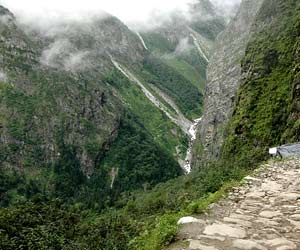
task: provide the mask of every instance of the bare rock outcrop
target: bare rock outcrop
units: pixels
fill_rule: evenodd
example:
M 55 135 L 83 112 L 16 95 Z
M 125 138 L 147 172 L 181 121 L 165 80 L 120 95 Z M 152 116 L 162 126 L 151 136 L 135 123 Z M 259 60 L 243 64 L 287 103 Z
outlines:
M 229 119 L 235 99 L 236 93 L 240 85 L 242 77 L 241 74 L 241 60 L 245 53 L 246 47 L 250 37 L 251 32 L 251 28 L 255 20 L 256 15 L 260 8 L 263 1 L 261 0 L 256 1 L 252 0 L 244 0 L 241 4 L 240 8 L 236 16 L 231 22 L 225 31 L 218 36 L 215 48 L 208 67 L 207 76 L 207 81 L 204 104 L 204 113 L 200 128 L 200 139 L 203 149 L 203 153 L 200 158 L 204 161 L 213 159 L 218 156 L 223 139 L 222 134 L 224 126 Z

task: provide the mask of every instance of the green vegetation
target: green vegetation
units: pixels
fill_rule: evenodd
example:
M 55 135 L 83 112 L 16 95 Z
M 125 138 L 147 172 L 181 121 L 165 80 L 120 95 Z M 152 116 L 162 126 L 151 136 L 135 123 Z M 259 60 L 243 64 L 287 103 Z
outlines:
M 206 79 L 206 76 L 207 62 L 203 57 L 199 55 L 199 52 L 197 48 L 193 48 L 191 49 L 186 51 L 178 55 L 178 59 L 182 61 L 182 60 L 191 66 L 196 69 L 196 70 L 201 76 L 202 77 L 197 80 L 201 82 L 201 79 Z M 200 90 L 203 91 L 204 89 Z M 199 82 L 197 85 L 198 86 Z M 181 72 L 180 70 L 179 72 Z
M 142 33 L 143 38 L 149 49 L 151 51 L 155 54 L 161 55 L 162 54 L 169 53 L 173 52 L 176 48 L 176 44 L 175 44 L 171 42 L 166 38 L 158 32 L 144 32 L 146 33 Z
M 298 1 L 294 0 L 285 1 L 279 0 L 277 1 L 265 1 L 265 2 L 258 16 L 256 26 L 261 24 L 264 28 L 258 32 L 254 33 L 247 49 L 246 55 L 242 63 L 243 72 L 248 72 L 244 81 L 239 90 L 236 102 L 236 106 L 231 120 L 229 124 L 225 135 L 226 139 L 223 148 L 223 158 L 227 159 L 247 168 L 254 168 L 256 164 L 265 159 L 268 147 L 299 141 L 300 139 L 298 131 L 299 117 L 298 98 L 297 89 L 299 86 L 299 69 L 297 59 L 297 54 L 299 50 L 300 5 Z M 272 18 L 272 22 L 267 21 Z M 264 26 L 263 23 L 268 23 Z
M 167 65 L 160 59 L 150 56 L 144 60 L 144 69 L 151 74 L 144 74 L 147 82 L 154 85 L 170 96 L 187 117 L 191 119 L 197 117 L 201 114 L 202 100 L 202 95 L 199 91 L 197 87 L 194 86 L 192 82 L 185 78 L 181 75 L 175 70 Z
M 126 108 L 136 115 L 148 132 L 152 135 L 153 139 L 157 144 L 161 146 L 163 150 L 167 151 L 170 155 L 174 156 L 177 154 L 176 147 L 179 146 L 181 151 L 185 153 L 188 145 L 188 139 L 186 135 L 184 135 L 180 128 L 173 123 L 165 114 L 154 106 L 141 91 L 136 84 L 132 83 L 117 70 L 115 68 L 111 73 L 105 80 L 112 86 L 116 88 L 120 95 L 125 101 Z M 184 155 L 180 155 L 181 159 L 185 157 Z
M 96 203 L 99 208 L 104 205 L 106 201 L 110 200 L 109 206 L 118 201 L 122 192 L 143 189 L 148 189 L 159 183 L 176 177 L 182 174 L 181 168 L 171 155 L 155 143 L 151 135 L 137 117 L 131 113 L 125 113 L 122 119 L 116 140 L 111 144 L 110 149 L 105 156 L 87 184 L 87 193 L 84 193 L 84 197 L 89 197 L 88 201 L 93 207 Z
M 178 72 L 185 78 L 189 80 L 194 86 L 198 88 L 198 89 L 202 94 L 204 92 L 205 82 L 205 73 L 204 75 L 200 73 L 199 73 L 198 69 L 193 66 L 184 60 L 180 58 L 174 57 L 170 57 L 161 58 L 165 63 L 174 69 Z
M 105 217 L 92 218 L 90 215 L 81 213 L 76 207 L 68 207 L 60 200 L 56 200 L 46 203 L 42 202 L 37 198 L 33 201 L 17 205 L 8 209 L 0 209 L 0 248 L 9 250 L 22 249 L 87 249 L 121 249 L 127 249 L 123 242 L 130 239 L 131 235 L 126 231 L 120 231 L 120 227 L 126 228 L 131 222 L 131 230 L 134 230 L 132 221 L 119 214 L 110 214 Z
M 193 23 L 191 26 L 194 30 L 206 37 L 206 38 L 211 40 L 215 40 L 217 36 L 221 31 L 225 29 L 225 26 L 223 18 L 219 18 L 211 19 L 211 21 L 208 17 L 208 20 L 204 21 L 194 22 Z
M 180 217 L 196 213 L 201 213 L 206 210 L 208 205 L 223 197 L 232 185 L 232 180 L 240 180 L 245 173 L 239 169 L 222 166 L 205 167 L 199 172 L 195 172 L 189 176 L 183 176 L 159 185 L 148 191 L 142 191 L 121 195 L 115 207 L 111 207 L 99 214 L 92 210 L 84 210 L 83 204 L 66 205 L 65 201 L 57 199 L 50 200 L 46 193 L 36 193 L 27 201 L 20 201 L 7 208 L 0 208 L 0 249 L 18 249 L 21 245 L 26 249 L 57 249 L 92 249 L 109 250 L 114 249 L 123 250 L 159 250 L 164 246 L 174 241 L 177 230 L 177 222 Z M 13 178 L 7 185 L 15 186 Z

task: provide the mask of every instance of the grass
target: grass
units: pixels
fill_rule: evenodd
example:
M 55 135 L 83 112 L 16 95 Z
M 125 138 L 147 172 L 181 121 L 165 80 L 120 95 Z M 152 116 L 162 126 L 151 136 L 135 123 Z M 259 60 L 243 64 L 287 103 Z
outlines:
M 136 114 L 140 119 L 144 125 L 147 130 L 151 133 L 155 141 L 156 142 L 170 153 L 175 156 L 177 154 L 176 149 L 177 146 L 180 146 L 185 155 L 188 144 L 188 140 L 179 127 L 172 122 L 170 120 L 165 114 L 152 104 L 142 92 L 138 86 L 130 82 L 125 78 L 117 72 L 113 73 L 121 80 L 116 88 L 122 97 L 124 101 L 126 106 Z M 180 156 L 184 159 L 184 154 Z
M 217 202 L 221 199 L 227 196 L 228 193 L 232 188 L 241 184 L 241 182 L 237 181 L 232 181 L 224 184 L 221 189 L 214 193 L 209 193 L 205 195 L 199 199 L 191 203 L 176 213 L 167 212 L 163 215 L 156 218 L 155 222 L 155 226 L 149 230 L 150 226 L 148 224 L 146 230 L 136 239 L 130 243 L 133 247 L 133 249 L 142 250 L 160 250 L 170 244 L 175 242 L 179 227 L 177 223 L 179 219 L 185 216 L 193 215 L 198 216 L 205 212 L 209 210 L 210 205 Z
M 170 66 L 180 73 L 180 74 L 191 82 L 194 86 L 198 88 L 201 93 L 205 92 L 204 91 L 205 85 L 205 80 L 204 76 L 201 75 L 197 69 L 192 66 L 192 65 L 181 59 L 176 57 L 170 57 L 166 58 L 163 58 L 163 60 L 166 64 Z

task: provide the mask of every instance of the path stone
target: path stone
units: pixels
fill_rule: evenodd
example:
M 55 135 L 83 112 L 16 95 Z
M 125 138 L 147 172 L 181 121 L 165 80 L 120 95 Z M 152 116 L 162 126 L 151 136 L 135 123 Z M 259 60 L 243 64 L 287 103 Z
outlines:
M 278 192 L 283 189 L 282 185 L 274 181 L 266 181 L 266 182 L 262 184 L 261 188 L 263 189 L 261 190 L 273 192 Z
M 244 240 L 238 239 L 240 240 L 235 240 L 233 243 L 233 247 L 237 248 L 241 250 L 268 250 L 267 248 L 259 244 L 254 241 L 250 240 Z
M 247 198 L 256 199 L 263 199 L 261 198 L 265 197 L 266 193 L 264 192 L 252 192 L 247 195 L 246 196 Z
M 261 217 L 267 218 L 271 218 L 270 219 L 275 217 L 282 216 L 282 213 L 278 211 L 264 211 L 259 214 Z
M 231 213 L 229 217 L 232 218 L 237 219 L 246 220 L 248 221 L 253 220 L 254 217 L 252 216 L 250 216 L 242 214 L 237 214 L 233 213 L 232 215 Z
M 294 226 L 294 230 L 296 231 L 300 230 L 300 221 L 296 221 L 290 220 L 290 223 Z
M 202 239 L 207 240 L 215 240 L 219 241 L 224 242 L 226 238 L 225 237 L 215 236 L 201 235 L 197 238 L 200 240 Z
M 298 201 L 296 200 L 300 199 L 300 194 L 298 193 L 285 193 L 281 195 L 280 194 L 279 198 L 285 201 Z
M 209 246 L 203 245 L 201 241 L 196 240 L 192 240 L 190 243 L 189 249 L 192 250 L 218 250 L 218 249 L 212 246 Z
M 297 247 L 296 244 L 284 238 L 279 238 L 275 239 L 266 241 L 265 242 L 264 244 L 268 247 L 277 247 L 277 249 L 276 250 L 280 247 L 282 248 L 284 247 L 289 250 L 293 250 L 298 248 Z
M 233 238 L 245 238 L 246 236 L 246 232 L 244 229 L 240 228 L 236 228 L 229 226 L 225 224 L 212 224 L 214 225 L 207 226 L 204 231 L 204 234 L 209 235 L 216 235 L 227 236 Z
M 279 224 L 278 222 L 273 221 L 269 219 L 264 218 L 260 218 L 255 221 L 257 224 L 262 224 L 269 227 L 276 226 L 280 225 Z
M 226 222 L 235 224 L 245 227 L 251 227 L 252 225 L 252 223 L 248 221 L 244 220 L 238 219 L 227 217 L 224 218 L 224 222 Z
M 291 215 L 290 218 L 296 221 L 300 221 L 300 214 L 293 214 L 295 215 Z
M 292 250 L 296 248 L 292 248 L 289 246 L 283 246 L 276 248 L 276 250 Z

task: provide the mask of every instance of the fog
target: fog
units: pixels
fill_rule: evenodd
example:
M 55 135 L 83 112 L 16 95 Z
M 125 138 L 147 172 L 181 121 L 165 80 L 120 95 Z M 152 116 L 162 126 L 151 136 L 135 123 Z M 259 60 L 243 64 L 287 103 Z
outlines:
M 82 1 L 60 0 L 25 0 L 1 0 L 0 3 L 18 15 L 28 18 L 33 17 L 38 17 L 44 19 L 54 19 L 58 17 L 63 18 L 78 18 L 84 15 L 84 16 L 96 13 L 102 10 L 107 12 L 116 16 L 125 22 L 141 22 L 149 18 L 153 12 L 167 13 L 175 9 L 185 10 L 188 3 L 195 1 L 196 0 L 153 0 L 149 1 L 137 0 L 88 0 Z
M 32 22 L 40 24 L 66 19 L 85 19 L 89 16 L 98 15 L 104 11 L 116 16 L 128 25 L 139 23 L 146 23 L 153 20 L 154 17 L 168 17 L 168 14 L 175 10 L 179 10 L 184 13 L 188 10 L 188 5 L 197 1 L 198 0 L 153 0 L 149 1 L 141 0 L 87 0 L 83 1 L 61 0 L 12 0 L 0 0 L 0 3 L 11 10 L 15 14 L 25 22 Z M 213 3 L 218 6 L 220 11 L 226 13 L 231 11 L 232 6 L 240 2 L 240 0 L 212 0 Z
M 5 82 L 7 79 L 7 77 L 5 73 L 0 69 L 0 81 Z

